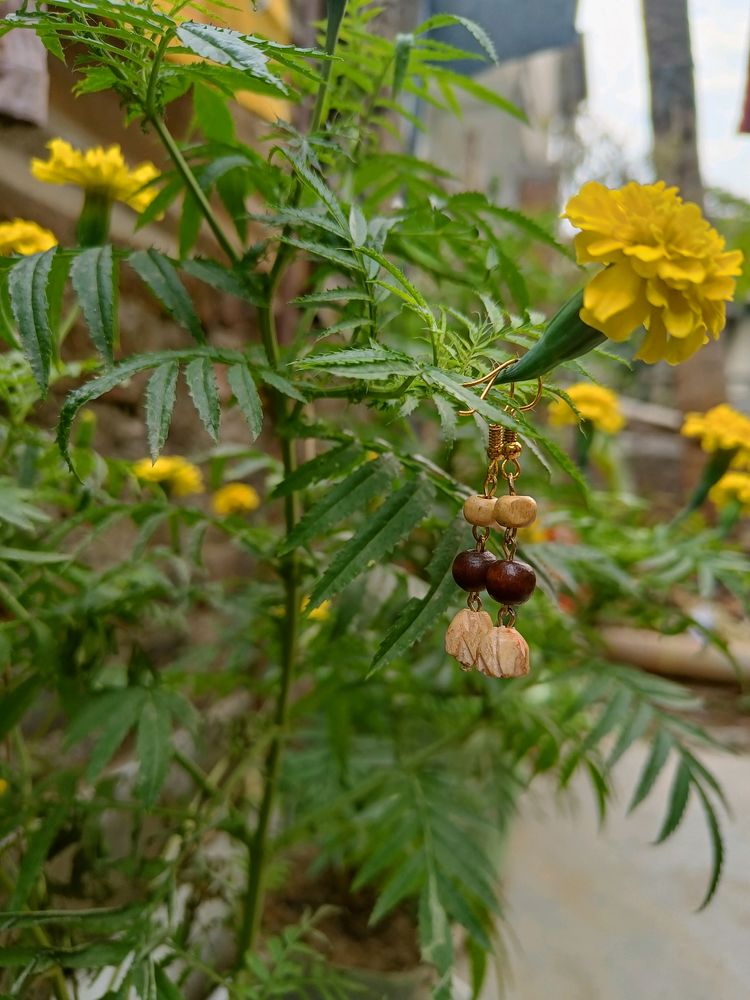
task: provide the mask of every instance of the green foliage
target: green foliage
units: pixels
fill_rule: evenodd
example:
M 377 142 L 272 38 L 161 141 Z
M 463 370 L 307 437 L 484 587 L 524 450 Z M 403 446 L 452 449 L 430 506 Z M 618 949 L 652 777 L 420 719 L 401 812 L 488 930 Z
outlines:
M 171 164 L 139 226 L 179 206 L 178 255 L 97 245 L 13 258 L 0 267 L 0 332 L 10 349 L 0 356 L 0 660 L 0 734 L 9 748 L 0 766 L 0 873 L 4 901 L 0 988 L 10 996 L 69 995 L 73 976 L 106 970 L 106 1000 L 176 1000 L 189 977 L 225 987 L 232 1000 L 287 996 L 350 997 L 361 988 L 327 962 L 320 927 L 327 910 L 275 932 L 259 925 L 265 883 L 277 888 L 288 858 L 313 844 L 317 869 L 345 872 L 355 888 L 373 893 L 372 925 L 399 911 L 414 922 L 423 961 L 434 968 L 434 997 L 451 997 L 455 928 L 466 939 L 478 996 L 488 953 L 498 947 L 500 849 L 519 797 L 538 775 L 588 782 L 605 817 L 614 767 L 638 741 L 649 741 L 649 756 L 632 794 L 632 809 L 653 793 L 660 774 L 673 768 L 658 843 L 673 835 L 693 799 L 704 811 L 713 854 L 704 905 L 717 889 L 722 863 L 722 791 L 698 754 L 712 739 L 695 721 L 696 701 L 681 687 L 604 659 L 598 630 L 611 619 L 672 633 L 700 627 L 681 607 L 675 586 L 707 593 L 722 587 L 747 604 L 746 563 L 715 528 L 652 524 L 637 503 L 593 493 L 585 476 L 546 429 L 514 407 L 532 397 L 534 382 L 482 396 L 471 383 L 522 346 L 548 367 L 573 356 L 543 339 L 521 247 L 568 256 L 548 228 L 478 192 L 457 192 L 448 173 L 401 150 L 401 123 L 415 124 L 413 98 L 456 111 L 460 90 L 501 112 L 523 117 L 505 98 L 444 67 L 462 53 L 431 35 L 441 25 L 460 24 L 495 58 L 487 34 L 464 18 L 441 15 L 390 42 L 369 27 L 378 10 L 362 0 L 330 3 L 320 51 L 277 43 L 182 17 L 182 3 L 62 0 L 47 10 L 24 6 L 0 27 L 34 29 L 52 54 L 73 64 L 80 95 L 112 88 L 126 112 L 160 139 Z M 457 509 L 484 472 L 480 435 L 490 421 L 515 429 L 530 456 L 524 470 L 552 528 L 562 520 L 575 537 L 524 544 L 544 591 L 523 612 L 535 668 L 523 681 L 493 685 L 446 662 L 440 632 L 459 599 L 451 578 L 451 560 L 470 535 Z M 256 514 L 230 513 L 93 446 L 98 402 L 134 379 L 143 404 L 144 442 L 153 461 L 170 448 L 170 424 L 181 393 L 189 396 L 211 443 L 191 450 L 193 487 L 202 474 L 209 491 L 250 480 L 267 501 Z M 118 285 L 123 262 L 136 273 L 155 302 L 181 329 L 182 343 L 126 356 L 118 340 Z M 315 94 L 309 131 L 277 122 L 266 157 L 238 139 L 227 100 L 247 89 L 300 101 Z M 196 281 L 253 309 L 242 349 L 219 348 L 190 296 Z M 62 361 L 61 305 L 69 294 L 79 306 L 95 350 L 74 361 Z M 212 907 L 231 934 L 238 961 L 230 970 L 201 947 Z M 54 441 L 38 401 L 63 376 L 78 383 L 63 399 Z M 179 142 L 166 128 L 164 108 L 185 95 L 193 103 L 189 137 Z M 222 440 L 234 405 L 248 426 L 247 444 Z M 274 318 L 282 305 L 293 319 L 290 336 L 279 338 Z M 294 259 L 306 262 L 302 280 L 287 294 Z M 729 654 L 723 639 L 702 627 L 707 640 Z M 562 597 L 575 602 L 575 619 L 559 606 Z

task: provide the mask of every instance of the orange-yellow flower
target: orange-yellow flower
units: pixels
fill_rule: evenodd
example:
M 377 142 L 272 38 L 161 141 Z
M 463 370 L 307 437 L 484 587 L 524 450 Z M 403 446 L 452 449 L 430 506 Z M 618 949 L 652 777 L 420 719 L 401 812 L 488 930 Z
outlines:
M 133 472 L 140 481 L 159 483 L 165 485 L 174 496 L 185 496 L 203 492 L 204 488 L 203 477 L 200 469 L 181 456 L 160 456 L 153 464 L 149 458 L 141 459 L 133 465 Z
M 15 253 L 25 255 L 29 255 L 50 249 L 57 244 L 57 240 L 53 233 L 32 221 L 17 218 L 10 221 L 0 223 L 0 256 L 6 256 Z
M 568 202 L 564 215 L 581 232 L 574 238 L 578 262 L 607 265 L 586 285 L 580 319 L 613 341 L 625 341 L 641 324 L 648 331 L 636 357 L 649 363 L 664 359 L 672 365 L 687 359 L 712 337 L 717 339 L 726 322 L 725 303 L 733 299 L 736 276 L 740 274 L 743 257 L 741 251 L 726 251 L 724 239 L 704 218 L 698 205 L 683 201 L 676 188 L 661 183 L 645 185 L 632 182 L 614 191 L 597 182 L 589 182 Z
M 737 451 L 735 466 L 750 466 L 750 417 L 735 410 L 723 402 L 704 413 L 693 412 L 686 414 L 681 432 L 684 436 L 698 439 L 703 450 L 707 452 L 726 451 Z
M 578 383 L 566 389 L 567 394 L 578 412 L 574 411 L 564 399 L 556 399 L 549 406 L 548 413 L 551 424 L 556 426 L 575 425 L 582 419 L 589 421 L 596 428 L 610 434 L 617 434 L 624 425 L 624 418 L 621 412 L 617 395 L 611 389 L 591 383 Z
M 31 162 L 31 173 L 40 181 L 57 185 L 74 184 L 86 191 L 98 193 L 112 201 L 122 201 L 138 212 L 143 212 L 153 200 L 157 192 L 152 182 L 160 175 L 154 164 L 146 161 L 131 169 L 127 167 L 120 146 L 116 144 L 106 148 L 100 146 L 91 148 L 83 152 L 75 149 L 65 140 L 57 138 L 46 143 L 50 153 L 48 160 L 35 158 Z
M 739 503 L 745 512 L 750 511 L 750 474 L 746 472 L 731 471 L 726 473 L 712 488 L 709 493 L 709 498 L 715 506 L 721 509 L 735 502 Z
M 230 483 L 219 488 L 214 494 L 211 501 L 212 507 L 215 513 L 220 516 L 252 512 L 260 506 L 261 500 L 256 490 L 251 486 L 241 483 Z

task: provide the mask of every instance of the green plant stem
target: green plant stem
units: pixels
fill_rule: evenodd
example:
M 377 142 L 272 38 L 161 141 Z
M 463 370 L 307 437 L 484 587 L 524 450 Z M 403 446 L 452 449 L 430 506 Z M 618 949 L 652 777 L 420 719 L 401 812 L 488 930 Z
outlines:
M 205 193 L 201 187 L 194 173 L 185 159 L 176 141 L 169 131 L 162 118 L 154 114 L 150 119 L 152 125 L 183 179 L 186 186 L 196 200 L 202 213 L 220 246 L 226 255 L 235 266 L 240 259 L 225 233 Z
M 300 602 L 298 561 L 296 553 L 292 550 L 280 564 L 285 593 L 285 612 L 282 627 L 282 653 L 280 682 L 273 716 L 274 734 L 266 757 L 263 790 L 255 829 L 249 844 L 249 871 L 240 933 L 238 943 L 238 966 L 244 964 L 245 955 L 253 950 L 260 927 L 264 898 L 264 880 L 268 846 L 268 832 L 277 790 L 291 687 L 298 655 L 299 606 Z M 264 344 L 267 340 L 274 348 L 274 358 L 278 358 L 278 342 L 273 313 L 273 296 L 269 295 L 268 305 L 261 311 L 261 324 L 265 329 Z M 296 468 L 296 440 L 283 434 L 280 440 L 284 473 L 287 478 Z M 294 492 L 285 497 L 284 510 L 286 536 L 290 534 L 299 517 L 299 497 Z M 275 393 L 274 406 L 277 427 L 286 420 L 286 402 L 281 395 Z M 269 290 L 274 284 L 269 279 Z
M 274 711 L 274 734 L 266 757 L 263 789 L 256 827 L 249 844 L 249 873 L 238 945 L 238 966 L 244 965 L 245 955 L 253 950 L 260 927 L 264 898 L 264 881 L 270 821 L 276 797 L 291 687 L 298 655 L 299 603 L 299 570 L 296 552 L 292 551 L 283 560 L 280 567 L 285 591 L 285 613 L 282 626 L 282 655 L 280 684 Z M 261 333 L 265 352 L 270 366 L 279 367 L 280 354 L 275 318 L 275 300 L 279 284 L 293 251 L 288 244 L 281 242 L 267 280 L 265 305 L 260 311 Z M 314 133 L 324 120 L 326 98 L 331 75 L 328 63 L 319 89 L 310 128 Z M 280 440 L 284 473 L 287 478 L 296 468 L 296 439 L 282 432 Z M 285 531 L 288 538 L 299 517 L 299 496 L 293 491 L 284 500 Z M 275 427 L 283 429 L 288 419 L 287 404 L 282 394 L 274 393 L 273 400 Z M 288 207 L 297 207 L 302 193 L 302 183 L 295 177 L 288 203 Z M 335 36 L 328 46 L 330 55 L 335 47 Z

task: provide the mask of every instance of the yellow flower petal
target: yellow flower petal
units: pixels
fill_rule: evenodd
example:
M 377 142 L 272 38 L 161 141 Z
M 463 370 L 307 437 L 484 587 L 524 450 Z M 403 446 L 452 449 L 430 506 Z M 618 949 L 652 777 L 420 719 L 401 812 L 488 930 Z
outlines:
M 572 409 L 564 399 L 557 399 L 549 406 L 548 415 L 552 425 L 560 426 L 577 424 L 581 419 L 590 421 L 596 428 L 610 434 L 618 433 L 624 425 L 625 421 L 620 409 L 619 400 L 616 394 L 606 387 L 590 383 L 578 383 L 565 390 L 577 412 Z
M 260 496 L 252 486 L 242 483 L 231 483 L 223 486 L 214 493 L 211 502 L 212 508 L 217 515 L 222 516 L 251 512 L 257 509 L 261 503 Z
M 176 496 L 185 496 L 203 492 L 204 488 L 203 477 L 200 469 L 181 456 L 161 456 L 153 463 L 147 457 L 133 464 L 133 472 L 138 479 L 145 482 L 162 483 Z
M 674 364 L 689 357 L 707 341 L 709 335 L 718 336 L 725 324 L 725 302 L 733 299 L 736 276 L 741 272 L 742 252 L 725 250 L 724 239 L 703 217 L 699 206 L 682 201 L 677 189 L 660 182 L 648 186 L 632 182 L 612 191 L 597 182 L 589 182 L 568 202 L 564 216 L 581 231 L 574 240 L 578 262 L 608 264 L 590 280 L 585 290 L 581 319 L 616 342 L 626 340 L 637 327 L 644 325 L 648 332 L 636 357 L 649 363 L 664 360 Z
M 11 221 L 0 223 L 0 256 L 6 256 L 15 253 L 25 255 L 29 255 L 50 249 L 57 244 L 57 240 L 53 233 L 32 221 L 17 218 Z
M 38 180 L 52 184 L 74 184 L 89 192 L 97 192 L 111 199 L 125 202 L 137 211 L 142 212 L 153 200 L 157 192 L 151 183 L 160 176 L 156 167 L 150 162 L 142 163 L 132 170 L 127 167 L 120 146 L 95 147 L 82 152 L 73 148 L 67 141 L 58 138 L 48 141 L 49 157 L 46 161 L 35 157 L 31 162 L 31 172 Z

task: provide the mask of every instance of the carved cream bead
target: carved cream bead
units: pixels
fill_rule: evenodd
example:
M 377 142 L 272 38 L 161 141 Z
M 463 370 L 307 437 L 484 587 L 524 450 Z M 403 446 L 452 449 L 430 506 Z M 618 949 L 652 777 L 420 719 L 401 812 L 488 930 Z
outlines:
M 499 626 L 484 633 L 477 651 L 475 665 L 479 671 L 489 677 L 506 678 L 524 676 L 529 672 L 529 648 L 524 638 L 514 628 Z
M 504 495 L 496 499 L 493 511 L 493 519 L 499 525 L 505 528 L 521 528 L 526 527 L 533 523 L 537 514 L 537 504 L 533 497 L 521 495 Z
M 466 521 L 474 526 L 487 527 L 491 526 L 494 520 L 495 498 L 477 495 L 467 498 L 464 504 L 463 510 L 463 514 Z
M 484 611 L 473 611 L 467 607 L 458 612 L 451 622 L 446 633 L 445 642 L 446 652 L 457 659 L 463 667 L 468 669 L 474 665 L 478 648 L 481 641 L 485 634 L 493 628 L 491 615 Z

